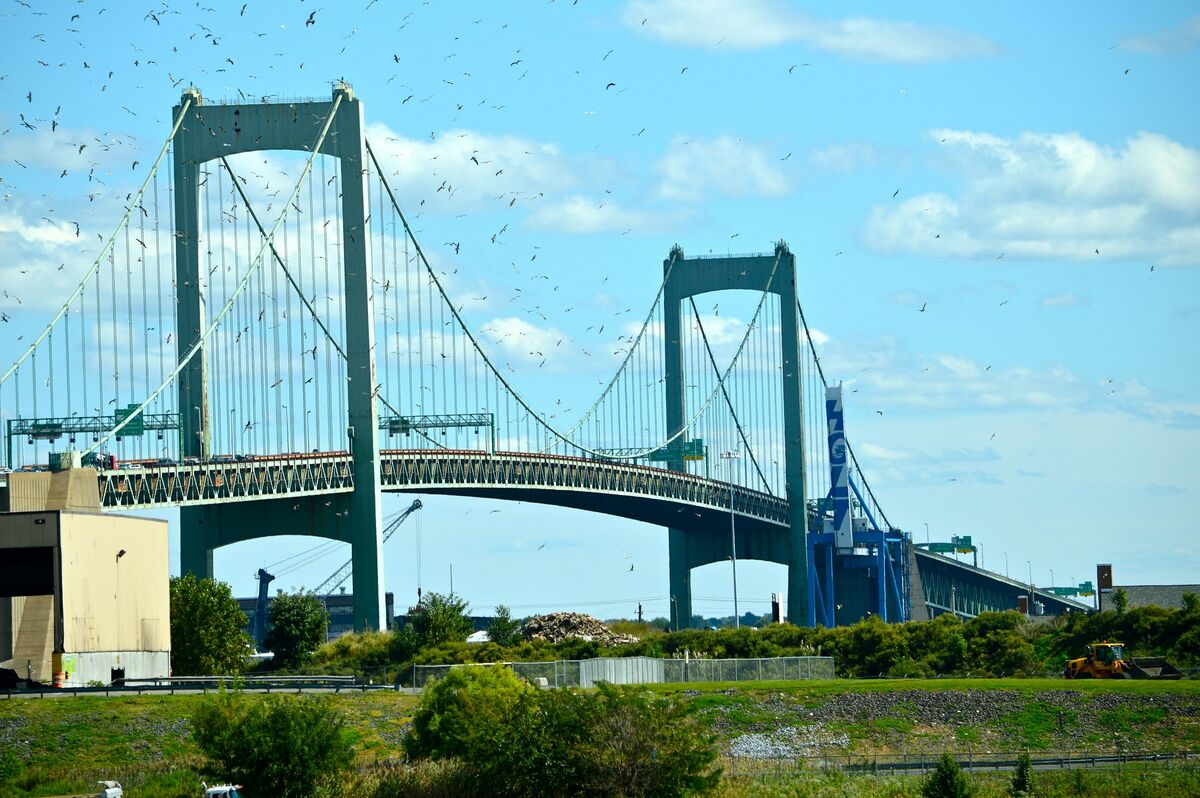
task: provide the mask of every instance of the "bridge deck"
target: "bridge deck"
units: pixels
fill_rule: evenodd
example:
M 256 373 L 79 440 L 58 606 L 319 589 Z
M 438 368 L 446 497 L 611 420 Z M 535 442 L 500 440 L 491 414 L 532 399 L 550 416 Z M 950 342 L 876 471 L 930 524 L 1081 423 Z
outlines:
M 686 518 L 729 514 L 731 500 L 735 515 L 749 522 L 783 527 L 788 524 L 788 504 L 784 498 L 706 478 L 656 467 L 558 455 L 470 450 L 382 450 L 379 463 L 381 482 L 386 491 L 441 493 L 533 501 L 598 511 L 666 525 L 685 525 Z M 153 464 L 99 471 L 101 503 L 105 509 L 130 509 L 192 505 L 353 491 L 351 458 L 345 451 L 248 457 L 232 461 L 189 465 Z

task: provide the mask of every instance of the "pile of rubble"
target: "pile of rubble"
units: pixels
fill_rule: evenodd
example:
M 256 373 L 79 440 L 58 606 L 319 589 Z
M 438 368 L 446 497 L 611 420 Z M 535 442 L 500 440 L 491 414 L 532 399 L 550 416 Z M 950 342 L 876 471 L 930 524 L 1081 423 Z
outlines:
M 523 629 L 524 636 L 531 640 L 544 640 L 555 644 L 571 637 L 595 641 L 607 647 L 637 642 L 638 638 L 631 635 L 619 634 L 612 631 L 596 618 L 581 613 L 559 612 L 534 617 L 528 620 Z

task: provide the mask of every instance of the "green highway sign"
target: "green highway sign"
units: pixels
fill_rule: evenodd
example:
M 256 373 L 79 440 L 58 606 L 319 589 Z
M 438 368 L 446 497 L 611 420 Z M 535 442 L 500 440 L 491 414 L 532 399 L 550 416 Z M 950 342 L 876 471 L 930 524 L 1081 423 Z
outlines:
M 651 452 L 647 458 L 652 462 L 667 462 L 681 457 L 684 460 L 702 460 L 706 459 L 707 449 L 702 439 L 692 439 L 681 443 L 676 442 Z
M 138 414 L 129 421 L 127 425 L 122 428 L 118 435 L 125 436 L 140 436 L 144 434 L 144 420 L 141 414 Z M 115 425 L 118 425 L 134 414 L 138 408 L 138 404 L 130 404 L 123 408 L 117 408 L 114 413 L 115 421 Z

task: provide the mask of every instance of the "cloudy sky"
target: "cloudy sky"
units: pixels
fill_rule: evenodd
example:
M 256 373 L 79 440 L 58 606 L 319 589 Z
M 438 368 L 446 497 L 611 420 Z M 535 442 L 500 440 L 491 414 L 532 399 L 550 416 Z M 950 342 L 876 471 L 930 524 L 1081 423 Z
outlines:
M 189 83 L 213 99 L 324 97 L 339 77 L 352 83 L 417 234 L 454 278 L 473 326 L 588 347 L 603 320 L 641 318 L 659 285 L 662 260 L 676 242 L 688 253 L 767 251 L 782 237 L 800 257 L 802 303 L 818 337 L 826 373 L 847 385 L 847 430 L 891 519 L 923 539 L 972 534 L 988 567 L 1045 584 L 1092 578 L 1096 562 L 1113 562 L 1117 583 L 1196 581 L 1200 557 L 1192 526 L 1200 508 L 1200 167 L 1200 18 L 1191 4 L 1021 3 L 993 7 L 943 2 L 900 6 L 804 4 L 782 0 L 563 0 L 514 4 L 372 0 L 148 4 L 0 0 L 0 248 L 0 361 L 19 355 L 17 337 L 41 324 L 85 268 L 71 221 L 107 234 L 166 135 L 171 108 Z M 388 544 L 385 582 L 405 605 L 420 579 L 427 590 L 456 588 L 482 613 L 501 601 L 524 613 L 571 606 L 603 616 L 667 613 L 666 534 L 660 528 L 571 511 L 478 500 L 428 498 L 423 511 Z M 253 571 L 314 545 L 290 538 L 235 546 L 217 553 L 218 576 L 250 595 Z M 547 409 L 564 394 L 585 402 L 605 375 L 564 357 L 548 374 L 521 384 Z M 742 607 L 765 612 L 768 594 L 786 585 L 782 567 L 748 562 L 739 567 Z M 696 608 L 707 615 L 732 609 L 728 566 L 712 565 L 695 573 Z M 325 557 L 279 563 L 280 586 L 314 585 L 349 555 L 331 545 Z M 496 301 L 516 288 L 527 292 L 536 314 Z M 497 166 L 482 171 L 469 158 L 477 152 Z

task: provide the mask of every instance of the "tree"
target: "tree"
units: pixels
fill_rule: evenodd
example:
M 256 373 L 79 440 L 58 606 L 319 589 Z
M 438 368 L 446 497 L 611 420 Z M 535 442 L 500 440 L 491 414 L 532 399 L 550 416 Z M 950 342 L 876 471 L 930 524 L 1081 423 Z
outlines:
M 190 573 L 182 577 L 173 577 L 170 581 L 171 662 L 173 676 L 238 674 L 246 667 L 246 659 L 253 649 L 251 639 L 245 630 L 247 618 L 233 596 L 229 585 L 206 578 L 201 579 Z
M 476 783 L 487 786 L 487 794 L 499 796 L 557 795 L 622 796 L 629 798 L 654 795 L 668 798 L 707 791 L 717 784 L 721 772 L 712 766 L 718 754 L 714 736 L 699 729 L 684 705 L 641 689 L 618 688 L 603 684 L 590 691 L 533 689 L 503 667 L 464 666 L 453 670 L 426 690 L 403 746 L 412 757 L 457 760 L 474 773 Z
M 515 644 L 521 640 L 521 631 L 522 625 L 520 621 L 512 618 L 509 608 L 504 605 L 500 605 L 495 608 L 495 617 L 487 629 L 489 639 L 499 645 L 507 647 Z
M 1117 614 L 1121 615 L 1125 613 L 1128 607 L 1128 599 L 1126 591 L 1122 588 L 1117 588 L 1113 594 L 1113 603 Z
M 1033 775 L 1030 757 L 1026 752 L 1019 756 L 1016 770 L 1009 786 L 1009 794 L 1015 798 L 1020 798 L 1033 795 Z
M 329 619 L 328 613 L 320 599 L 310 592 L 298 592 L 293 594 L 281 593 L 271 600 L 269 605 L 270 627 L 263 644 L 274 653 L 276 662 L 288 667 L 297 666 L 325 642 Z
M 936 769 L 931 773 L 922 786 L 921 793 L 924 798 L 969 798 L 974 794 L 967 777 L 949 753 L 945 753 Z
M 459 756 L 470 760 L 478 756 L 482 748 L 495 741 L 502 728 L 511 722 L 514 709 L 522 695 L 532 692 L 533 688 L 519 679 L 511 669 L 502 666 L 482 667 L 467 666 L 453 668 L 424 691 L 420 704 L 413 717 L 412 728 L 402 743 L 409 756 L 436 758 Z
M 425 595 L 419 604 L 409 609 L 409 620 L 415 633 L 418 645 L 422 648 L 448 642 L 463 642 L 473 632 L 473 623 L 468 615 L 469 605 L 466 600 L 453 593 L 445 594 L 430 592 Z
M 206 771 L 215 778 L 233 780 L 244 785 L 248 795 L 269 795 L 281 798 L 307 798 L 334 780 L 352 761 L 353 749 L 341 716 L 327 697 L 299 696 L 280 696 L 252 697 L 225 691 L 200 703 L 192 718 L 193 738 L 208 761 Z

